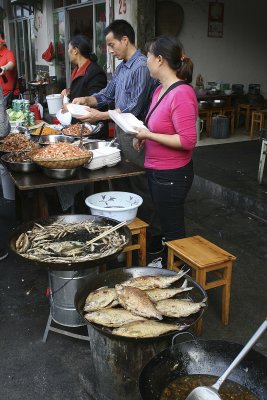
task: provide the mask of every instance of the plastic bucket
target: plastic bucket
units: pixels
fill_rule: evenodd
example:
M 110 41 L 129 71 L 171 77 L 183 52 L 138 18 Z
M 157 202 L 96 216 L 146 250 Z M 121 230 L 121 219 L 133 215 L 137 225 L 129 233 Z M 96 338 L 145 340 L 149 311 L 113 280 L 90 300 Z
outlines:
M 2 183 L 3 197 L 8 200 L 15 200 L 15 186 L 6 169 L 3 165 L 0 164 L 1 181 Z
M 46 97 L 46 98 L 48 106 L 49 114 L 55 115 L 61 109 L 63 105 L 63 96 L 60 95 L 62 94 L 52 94 L 47 96 Z

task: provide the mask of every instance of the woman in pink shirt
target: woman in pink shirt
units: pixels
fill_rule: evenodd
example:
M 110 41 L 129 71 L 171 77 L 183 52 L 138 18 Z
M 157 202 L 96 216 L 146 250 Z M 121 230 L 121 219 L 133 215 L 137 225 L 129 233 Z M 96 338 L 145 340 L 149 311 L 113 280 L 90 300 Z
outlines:
M 192 80 L 193 65 L 191 60 L 183 54 L 183 49 L 180 43 L 176 38 L 169 36 L 161 36 L 150 41 L 147 45 L 147 65 L 153 78 L 159 80 L 160 84 L 154 92 L 151 105 L 145 121 L 147 128 L 139 128 L 133 143 L 135 149 L 138 150 L 145 145 L 145 166 L 147 170 L 148 181 L 153 201 L 157 209 L 160 219 L 163 241 L 173 240 L 185 237 L 184 216 L 184 203 L 188 192 L 192 184 L 194 175 L 192 157 L 192 152 L 196 144 L 196 123 L 198 112 L 198 105 L 194 90 L 189 84 Z

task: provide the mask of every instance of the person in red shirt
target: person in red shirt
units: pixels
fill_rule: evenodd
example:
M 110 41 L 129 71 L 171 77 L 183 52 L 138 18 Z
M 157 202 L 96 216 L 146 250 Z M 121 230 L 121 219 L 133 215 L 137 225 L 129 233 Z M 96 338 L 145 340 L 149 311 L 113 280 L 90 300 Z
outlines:
M 13 91 L 14 96 L 19 96 L 19 88 L 17 78 L 16 60 L 13 52 L 7 48 L 4 38 L 0 38 L 0 68 L 1 66 L 0 75 L 0 84 L 2 88 L 4 97 L 6 101 Z

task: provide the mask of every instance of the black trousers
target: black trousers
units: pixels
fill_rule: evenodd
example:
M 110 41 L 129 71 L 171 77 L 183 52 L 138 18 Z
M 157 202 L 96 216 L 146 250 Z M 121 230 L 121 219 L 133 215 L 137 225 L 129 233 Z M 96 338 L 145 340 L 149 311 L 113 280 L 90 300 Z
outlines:
M 192 184 L 194 176 L 193 163 L 191 160 L 186 166 L 177 169 L 165 170 L 147 170 L 148 181 L 152 199 L 158 214 L 160 221 L 163 239 L 165 241 L 173 240 L 185 237 L 184 208 L 184 203 L 189 190 Z

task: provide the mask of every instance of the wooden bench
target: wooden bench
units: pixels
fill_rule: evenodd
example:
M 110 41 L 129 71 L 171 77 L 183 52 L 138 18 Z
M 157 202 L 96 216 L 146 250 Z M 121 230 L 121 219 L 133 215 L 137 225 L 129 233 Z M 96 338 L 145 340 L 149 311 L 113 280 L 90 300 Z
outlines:
M 138 251 L 138 265 L 141 266 L 146 266 L 146 232 L 147 228 L 149 225 L 147 223 L 136 217 L 131 223 L 127 225 L 131 231 L 132 235 L 133 236 L 137 236 L 136 240 L 133 241 L 135 242 L 130 244 L 122 251 L 127 254 L 126 255 L 126 266 L 131 268 L 132 264 L 132 252 L 136 250 Z
M 179 266 L 185 263 L 192 268 L 192 277 L 202 286 L 205 291 L 213 288 L 222 287 L 222 307 L 221 318 L 224 325 L 228 325 L 229 321 L 230 291 L 231 285 L 232 265 L 236 257 L 200 236 L 195 236 L 166 242 L 168 249 L 168 257 L 167 268 L 171 270 L 179 271 Z M 200 334 L 202 330 L 202 321 L 200 320 L 196 323 L 195 330 L 196 334 Z M 175 257 L 179 259 L 175 261 Z

